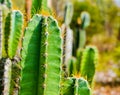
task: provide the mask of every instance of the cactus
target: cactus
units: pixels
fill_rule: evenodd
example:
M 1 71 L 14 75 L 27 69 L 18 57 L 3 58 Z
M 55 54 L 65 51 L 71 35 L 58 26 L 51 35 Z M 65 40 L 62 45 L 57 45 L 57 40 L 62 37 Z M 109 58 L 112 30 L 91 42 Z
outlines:
M 62 60 L 61 61 L 62 54 L 61 56 L 62 52 L 61 46 L 62 42 L 60 35 L 61 37 L 61 32 L 59 28 L 58 27 L 57 23 L 53 18 L 49 16 L 47 17 L 39 15 L 37 15 L 33 16 L 33 17 L 28 24 L 28 26 L 25 31 L 25 34 L 23 42 L 22 59 L 21 65 L 22 67 L 21 77 L 20 88 L 19 94 L 22 95 L 26 94 L 33 95 L 37 95 L 38 92 L 38 95 L 49 95 L 47 94 L 54 95 L 59 95 L 60 76 L 61 71 L 60 67 Z M 53 86 L 51 90 L 51 85 Z M 40 62 L 39 60 L 40 57 Z M 29 83 L 29 88 L 28 86 Z M 33 89 L 34 86 L 34 91 Z M 32 89 L 32 93 L 31 91 Z M 55 81 L 52 81 L 53 80 Z
M 31 8 L 31 14 L 33 16 L 34 14 L 36 14 L 36 13 L 42 13 L 42 14 L 45 13 L 45 14 L 49 14 L 50 11 L 50 9 L 48 8 L 48 4 L 47 4 L 48 0 L 32 0 L 32 8 Z M 44 12 L 42 13 L 42 12 Z
M 88 48 L 87 46 L 85 50 L 84 50 L 81 62 L 81 76 L 87 79 L 91 87 L 92 85 L 92 83 L 95 72 L 95 67 L 97 63 L 98 58 L 96 57 L 98 57 L 97 53 L 98 55 L 97 50 L 95 47 L 88 46 Z
M 92 93 L 88 83 L 85 79 L 81 78 L 67 77 L 69 78 L 65 79 L 64 83 L 62 84 L 64 84 L 62 88 L 61 95 L 92 95 Z
M 12 72 L 12 65 L 13 67 L 12 61 L 14 58 L 14 57 L 16 54 L 17 49 L 19 40 L 20 40 L 20 36 L 22 32 L 21 33 L 22 28 L 23 20 L 21 12 L 17 11 L 13 10 L 15 11 L 10 12 L 7 16 L 5 20 L 4 29 L 2 31 L 3 37 L 1 39 L 2 45 L 1 49 L 2 47 L 2 51 L 4 48 L 4 53 L 6 53 L 6 55 L 2 54 L 1 65 L 2 68 L 3 66 L 2 71 L 4 72 L 0 72 L 2 76 L 1 77 L 1 81 L 2 81 L 4 82 L 0 82 L 0 86 L 2 84 L 4 85 L 0 88 L 4 90 L 0 91 L 0 95 L 2 93 L 4 95 L 9 95 L 10 93 L 10 91 L 11 87 L 10 89 L 12 79 L 11 78 L 11 74 L 15 72 Z
M 16 54 L 17 49 L 18 45 L 18 43 L 20 39 L 22 32 L 21 33 L 23 22 L 23 17 L 20 11 L 12 11 L 11 16 L 11 21 L 10 25 L 11 25 L 9 38 L 8 41 L 8 54 L 9 58 L 13 58 Z
M 97 62 L 97 50 L 96 48 L 92 46 L 87 46 L 85 50 L 81 49 L 78 49 L 77 54 L 77 58 L 72 57 L 69 61 L 68 65 L 67 66 L 68 77 L 67 78 L 63 80 L 61 92 L 62 93 L 61 95 L 92 95 L 92 93 L 90 87 L 92 87 L 92 83 L 95 72 L 95 66 Z M 74 94 L 73 93 L 74 91 Z
M 70 25 L 72 19 L 73 13 L 73 7 L 71 3 L 67 3 L 65 7 L 64 20 L 64 22 L 62 26 L 62 33 L 64 41 L 63 44 L 63 50 L 64 48 L 63 53 L 63 57 L 64 55 L 63 59 L 63 63 L 66 64 L 67 64 L 68 60 L 70 59 L 72 55 L 72 51 L 73 37 L 73 31 L 71 30 L 69 25 Z

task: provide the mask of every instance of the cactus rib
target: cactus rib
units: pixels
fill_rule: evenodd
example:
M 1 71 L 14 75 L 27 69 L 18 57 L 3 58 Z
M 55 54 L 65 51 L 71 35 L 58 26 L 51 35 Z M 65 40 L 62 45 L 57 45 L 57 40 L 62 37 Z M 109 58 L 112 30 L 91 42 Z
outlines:
M 25 30 L 25 33 L 23 41 L 23 45 L 22 54 L 21 53 L 22 57 L 21 65 L 22 69 L 21 74 L 20 84 L 20 88 L 19 95 L 37 95 L 38 76 L 39 60 L 40 42 L 39 44 L 40 40 L 41 26 L 40 24 L 42 23 L 40 23 L 42 19 L 42 16 L 36 15 L 34 16 L 33 17 L 30 21 L 29 20 L 28 26 Z
M 39 75 L 40 73 L 39 80 L 38 91 L 38 95 L 59 95 L 60 91 L 59 92 L 60 86 L 60 78 L 61 70 L 60 66 L 61 68 L 62 58 L 62 45 L 61 32 L 56 21 L 57 20 L 55 20 L 50 16 L 48 17 L 44 17 L 44 21 L 41 23 L 43 23 L 42 27 L 43 27 L 41 36 L 40 53 L 40 64 Z
M 9 38 L 8 43 L 8 55 L 11 59 L 12 58 L 15 56 L 18 45 L 22 32 L 21 29 L 22 31 L 23 17 L 20 11 L 18 11 L 14 10 L 13 12 L 12 10 L 11 17 L 11 21 L 10 25 L 11 25 Z

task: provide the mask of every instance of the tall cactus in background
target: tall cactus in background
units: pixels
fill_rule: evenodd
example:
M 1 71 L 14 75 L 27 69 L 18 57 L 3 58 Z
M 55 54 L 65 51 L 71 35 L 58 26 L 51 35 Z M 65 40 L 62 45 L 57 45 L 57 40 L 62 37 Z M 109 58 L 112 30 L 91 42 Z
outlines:
M 79 18 L 78 16 L 78 22 L 77 20 L 78 26 L 76 29 L 76 32 L 74 32 L 75 39 L 74 40 L 73 53 L 74 56 L 77 56 L 77 50 L 79 49 L 83 49 L 85 47 L 86 39 L 86 33 L 85 29 L 90 25 L 90 16 L 88 12 L 83 11 L 80 16 Z
M 63 44 L 63 63 L 66 64 L 67 64 L 68 60 L 70 59 L 72 55 L 72 51 L 73 37 L 73 32 L 70 28 L 70 24 L 72 19 L 73 13 L 73 7 L 71 3 L 66 3 L 64 17 L 64 22 L 62 26 L 62 33 L 64 41 Z
M 78 62 L 75 58 L 72 58 L 68 64 L 67 68 L 68 76 L 66 79 L 65 78 L 62 84 L 61 95 L 92 95 L 92 93 L 90 87 L 92 87 L 92 83 L 95 72 L 95 66 L 97 62 L 97 51 L 95 47 L 88 46 L 83 52 L 83 56 L 82 56 L 80 61 L 82 62 Z M 80 55 L 79 53 L 78 56 L 81 56 L 81 51 L 79 51 Z
M 79 35 L 79 47 L 82 48 L 85 46 L 86 40 L 86 33 L 85 29 L 89 26 L 90 22 L 90 17 L 89 13 L 85 12 L 82 12 L 81 15 L 81 22 L 82 20 L 81 26 L 79 32 L 80 32 Z

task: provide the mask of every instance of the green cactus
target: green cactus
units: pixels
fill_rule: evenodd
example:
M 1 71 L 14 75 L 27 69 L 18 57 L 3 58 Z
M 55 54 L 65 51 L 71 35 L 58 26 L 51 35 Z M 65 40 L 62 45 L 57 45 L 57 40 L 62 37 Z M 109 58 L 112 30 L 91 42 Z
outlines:
M 84 48 L 86 41 L 86 33 L 85 29 L 90 25 L 90 17 L 89 13 L 85 12 L 82 12 L 81 15 L 81 21 L 82 21 L 79 31 L 79 48 Z
M 93 79 L 95 72 L 95 67 L 97 63 L 97 58 L 98 60 L 97 56 L 98 57 L 97 53 L 98 55 L 97 50 L 95 47 L 88 46 L 88 48 L 87 46 L 85 50 L 84 50 L 81 62 L 81 76 L 85 78 L 86 78 L 90 85 L 91 87 Z
M 87 28 L 90 24 L 90 17 L 89 13 L 84 11 L 85 12 L 82 12 L 80 17 L 81 17 L 82 22 L 81 25 L 81 29 L 83 29 Z
M 48 14 L 50 10 L 49 11 L 48 4 L 48 0 L 32 0 L 32 5 L 31 14 L 32 16 L 37 13 L 42 13 L 43 16 L 43 13 Z
M 61 71 L 62 55 L 62 45 L 61 32 L 58 26 L 57 21 L 55 21 L 50 15 L 49 17 L 45 17 L 43 23 L 43 28 L 41 32 L 42 32 L 41 37 L 42 35 L 41 39 L 41 43 L 40 48 L 41 48 L 40 53 L 40 65 L 39 74 L 40 74 L 39 78 L 38 91 L 39 95 L 59 95 L 60 93 L 60 77 Z M 52 89 L 51 87 L 52 84 Z M 52 81 L 53 80 L 55 81 Z
M 20 88 L 19 95 L 37 95 L 38 76 L 39 74 L 38 75 L 39 63 L 39 58 L 40 46 L 40 42 L 41 26 L 42 16 L 36 15 L 34 16 L 33 17 L 30 21 L 29 20 L 28 26 L 25 30 L 25 32 L 23 40 L 22 55 L 21 53 L 22 58 L 21 65 L 22 70 L 21 71 L 20 86 Z M 33 88 L 34 86 L 34 90 Z
M 14 10 L 13 12 L 12 10 L 11 17 L 10 27 L 11 25 L 10 29 L 10 33 L 8 41 L 8 54 L 9 58 L 13 58 L 16 54 L 17 49 L 18 45 L 22 32 L 21 30 L 22 30 L 23 21 L 23 17 L 21 12 L 19 11 Z
M 67 26 L 69 26 L 71 22 L 73 14 L 73 5 L 69 2 L 70 3 L 66 3 L 64 16 L 64 24 Z
M 92 95 L 92 93 L 88 83 L 85 79 L 81 78 L 69 77 L 68 78 L 64 80 L 61 92 L 61 95 Z
M 76 67 L 77 63 L 76 65 L 77 61 L 76 58 L 72 57 L 68 62 L 67 67 L 68 76 L 70 77 L 74 77 L 72 76 L 76 75 L 77 72 Z
M 21 65 L 22 67 L 21 78 L 19 95 L 37 95 L 38 92 L 38 95 L 59 95 L 60 91 L 59 93 L 60 78 L 61 68 L 60 70 L 62 59 L 61 60 L 62 54 L 62 48 L 61 50 L 62 41 L 60 35 L 61 37 L 61 32 L 58 26 L 56 21 L 51 17 L 49 16 L 47 17 L 39 15 L 37 15 L 33 16 L 33 17 L 28 24 L 28 26 L 25 31 L 25 34 L 23 42 L 22 59 Z M 52 84 L 52 89 L 51 87 Z M 34 86 L 34 91 L 33 89 Z M 39 59 L 40 57 L 40 61 Z M 28 85 L 29 83 L 29 87 Z M 53 80 L 55 81 L 52 81 Z

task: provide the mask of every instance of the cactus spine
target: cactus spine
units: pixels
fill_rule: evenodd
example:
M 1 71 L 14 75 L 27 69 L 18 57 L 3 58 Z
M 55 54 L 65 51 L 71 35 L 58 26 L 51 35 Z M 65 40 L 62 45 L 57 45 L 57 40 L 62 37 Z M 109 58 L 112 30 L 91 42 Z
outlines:
M 63 62 L 65 64 L 67 64 L 68 60 L 70 59 L 72 55 L 72 51 L 73 37 L 73 31 L 71 30 L 69 25 L 70 25 L 72 19 L 73 13 L 73 7 L 71 3 L 66 3 L 64 17 L 64 24 L 62 26 L 62 33 L 64 41 L 63 44 L 63 50 L 64 48 L 63 53 L 63 57 L 64 55 Z

